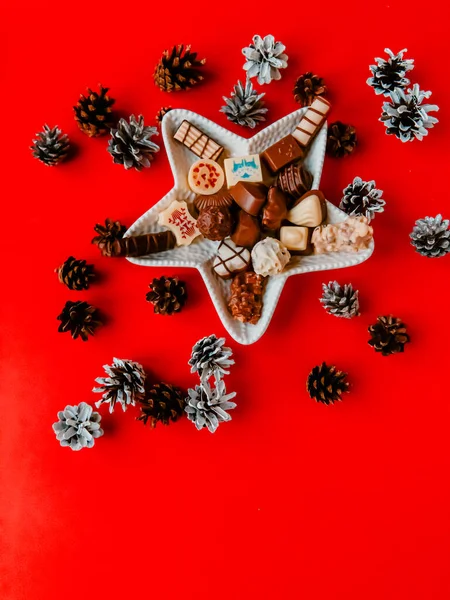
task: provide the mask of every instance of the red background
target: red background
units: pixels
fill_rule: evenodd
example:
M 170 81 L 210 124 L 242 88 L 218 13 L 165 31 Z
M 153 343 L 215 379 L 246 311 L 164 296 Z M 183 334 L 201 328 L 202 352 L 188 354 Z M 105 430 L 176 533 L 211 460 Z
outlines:
M 440 599 L 449 598 L 449 401 L 446 381 L 450 258 L 428 260 L 415 253 L 407 238 L 416 218 L 442 213 L 450 216 L 446 188 L 448 165 L 448 66 L 450 55 L 441 1 L 432 10 L 417 1 L 327 3 L 320 19 L 317 6 L 283 3 L 264 10 L 261 4 L 160 3 L 138 2 L 131 5 L 69 4 L 44 0 L 9 8 L 2 26 L 2 275 L 1 374 L 2 548 L 1 597 L 5 600 L 103 598 L 215 598 Z M 114 355 L 143 362 L 153 381 L 164 380 L 187 388 L 196 382 L 186 365 L 194 341 L 207 334 L 226 335 L 196 270 L 149 269 L 101 257 L 90 243 L 94 224 L 109 216 L 130 225 L 171 187 L 173 179 L 163 150 L 152 168 L 138 174 L 112 164 L 106 138 L 89 139 L 77 130 L 71 108 L 86 86 L 109 85 L 119 116 L 142 113 L 150 125 L 162 104 L 193 109 L 227 127 L 227 120 L 218 110 L 237 79 L 243 77 L 241 51 L 255 33 L 272 33 L 286 44 L 290 63 L 281 80 L 265 87 L 270 123 L 296 108 L 291 92 L 295 78 L 311 68 L 327 79 L 334 118 L 355 124 L 361 141 L 355 155 L 343 161 L 326 159 L 322 187 L 330 201 L 339 202 L 342 190 L 356 175 L 377 181 L 387 202 L 386 211 L 375 219 L 376 252 L 368 262 L 346 271 L 289 278 L 268 332 L 258 344 L 243 348 L 228 338 L 236 359 L 227 387 L 237 391 L 238 408 L 215 435 L 197 431 L 187 420 L 151 431 L 135 420 L 136 410 L 110 415 L 102 408 L 105 433 L 92 450 L 75 453 L 59 446 L 50 427 L 65 404 L 97 401 L 90 388 Z M 423 143 L 404 144 L 385 134 L 379 119 L 382 100 L 365 84 L 369 66 L 387 45 L 396 51 L 406 46 L 417 64 L 410 78 L 433 92 L 432 100 L 440 105 L 439 123 Z M 153 68 L 165 46 L 188 41 L 207 61 L 205 84 L 190 92 L 164 96 L 152 83 Z M 317 406 L 304 392 L 309 369 L 324 360 L 348 372 L 352 390 L 337 407 Z M 87 344 L 58 333 L 56 316 L 67 299 L 87 299 L 104 313 L 107 322 Z M 182 276 L 189 289 L 190 301 L 182 313 L 169 319 L 154 314 L 144 297 L 151 278 L 165 274 Z M 367 327 L 382 313 L 403 317 L 413 339 L 404 354 L 383 358 L 367 345 Z M 75 149 L 73 159 L 51 170 L 32 158 L 27 146 L 44 123 L 60 125 L 69 135 Z M 326 315 L 318 300 L 322 282 L 336 278 L 360 289 L 362 316 L 349 322 Z M 74 293 L 59 284 L 53 270 L 71 254 L 94 263 L 101 279 L 86 292 Z

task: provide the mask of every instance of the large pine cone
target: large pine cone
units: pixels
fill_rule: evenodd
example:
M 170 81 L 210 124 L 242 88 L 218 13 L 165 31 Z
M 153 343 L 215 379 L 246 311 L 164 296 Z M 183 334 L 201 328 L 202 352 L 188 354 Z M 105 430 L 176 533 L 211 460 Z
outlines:
M 146 397 L 140 400 L 141 415 L 137 418 L 146 424 L 149 419 L 153 429 L 159 421 L 165 425 L 169 425 L 170 421 L 175 422 L 184 414 L 185 399 L 184 395 L 180 389 L 169 384 L 162 382 L 153 386 L 149 391 Z
M 321 365 L 313 368 L 308 377 L 306 386 L 310 397 L 318 402 L 328 405 L 332 404 L 336 401 L 342 401 L 341 397 L 342 393 L 348 391 L 349 384 L 345 381 L 347 374 L 339 370 L 334 366 L 328 366 L 324 361 Z
M 71 256 L 55 271 L 57 272 L 59 281 L 65 285 L 70 289 L 79 291 L 88 289 L 91 280 L 95 279 L 94 266 L 86 263 L 86 260 L 78 260 Z
M 236 274 L 231 285 L 231 297 L 229 301 L 229 305 L 233 318 L 244 323 L 256 324 L 260 320 L 263 303 L 263 295 L 265 279 L 261 276 L 252 271 Z
M 295 84 L 294 91 L 294 100 L 302 106 L 310 106 L 316 97 L 326 95 L 327 89 L 322 78 L 310 72 L 308 72 L 298 78 Z
M 350 155 L 355 150 L 357 143 L 356 129 L 352 125 L 348 125 L 338 121 L 331 124 L 329 127 L 327 135 L 327 153 L 336 158 L 341 158 Z
M 384 357 L 394 353 L 403 352 L 405 344 L 410 342 L 410 338 L 406 331 L 406 326 L 400 319 L 390 315 L 388 316 L 379 316 L 376 324 L 369 326 L 368 330 L 371 335 L 372 339 L 368 342 L 377 352 L 381 352 Z
M 107 95 L 109 88 L 104 88 L 100 85 L 100 93 L 95 92 L 88 88 L 88 96 L 81 95 L 77 104 L 74 108 L 75 114 L 75 118 L 81 131 L 85 133 L 90 137 L 95 137 L 107 133 L 113 125 L 112 108 L 111 108 L 115 101 Z
M 127 228 L 118 221 L 112 221 L 111 219 L 107 218 L 104 226 L 100 224 L 95 225 L 94 230 L 98 235 L 92 239 L 92 243 L 98 246 L 103 256 L 111 257 L 116 255 L 115 247 L 117 242 L 122 239 Z
M 93 392 L 98 393 L 102 393 L 102 397 L 100 401 L 96 402 L 97 407 L 103 404 L 108 404 L 110 414 L 114 411 L 116 404 L 120 404 L 124 413 L 129 405 L 133 406 L 144 398 L 146 374 L 144 369 L 141 364 L 131 360 L 125 359 L 113 358 L 113 365 L 104 365 L 104 369 L 107 377 L 100 377 L 95 380 L 99 385 L 93 388 Z
M 83 341 L 87 341 L 89 335 L 94 335 L 94 331 L 101 322 L 98 318 L 98 313 L 97 309 L 86 302 L 78 301 L 77 302 L 67 301 L 61 313 L 57 318 L 61 322 L 58 328 L 58 332 L 70 332 L 73 339 L 80 337 Z
M 191 51 L 191 46 L 178 45 L 173 47 L 172 50 L 166 50 L 163 54 L 161 59 L 155 68 L 154 77 L 155 84 L 163 91 L 169 92 L 187 90 L 203 80 L 203 76 L 200 73 L 200 69 L 205 63 L 207 59 L 197 60 L 197 53 Z
M 147 293 L 146 297 L 147 301 L 153 304 L 155 313 L 165 315 L 171 315 L 180 312 L 186 301 L 187 293 L 185 283 L 176 278 L 162 276 L 161 278 L 155 278 L 149 286 L 151 291 Z

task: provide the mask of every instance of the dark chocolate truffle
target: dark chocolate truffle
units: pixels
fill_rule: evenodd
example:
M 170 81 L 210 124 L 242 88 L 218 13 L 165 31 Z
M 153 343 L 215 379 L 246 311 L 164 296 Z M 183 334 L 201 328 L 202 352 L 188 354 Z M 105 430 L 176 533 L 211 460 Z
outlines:
M 232 220 L 229 209 L 223 206 L 210 206 L 205 208 L 201 211 L 197 220 L 197 226 L 198 228 L 205 238 L 215 241 L 219 241 L 230 235 L 232 228 Z

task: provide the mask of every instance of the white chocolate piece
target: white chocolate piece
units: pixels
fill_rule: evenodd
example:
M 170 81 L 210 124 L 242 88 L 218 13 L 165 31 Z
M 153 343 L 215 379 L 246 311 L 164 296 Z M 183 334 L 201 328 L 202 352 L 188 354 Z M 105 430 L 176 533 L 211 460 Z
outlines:
M 332 105 L 328 101 L 321 97 L 317 97 L 313 102 L 301 119 L 295 130 L 293 131 L 292 135 L 302 147 L 307 147 L 323 124 Z
M 314 230 L 312 237 L 312 243 L 317 254 L 321 254 L 327 252 L 356 252 L 360 250 L 367 249 L 373 237 L 373 229 L 368 223 L 368 219 L 364 216 L 350 217 L 345 221 L 341 223 L 331 224 L 318 227 Z
M 324 205 L 322 197 L 322 194 L 308 192 L 305 196 L 305 198 L 300 200 L 287 214 L 287 220 L 299 226 L 316 227 L 321 224 L 324 219 Z
M 279 240 L 269 237 L 257 243 L 253 248 L 251 254 L 253 269 L 256 273 L 265 277 L 275 275 L 281 273 L 290 260 L 291 256 L 287 249 Z
M 159 213 L 158 220 L 159 224 L 167 227 L 174 235 L 178 246 L 188 246 L 195 238 L 201 234 L 196 225 L 196 219 L 193 218 L 189 212 L 186 202 L 174 200 L 167 209 Z
M 280 239 L 282 243 L 288 250 L 297 251 L 305 251 L 308 246 L 308 241 L 309 231 L 307 227 L 291 226 L 283 226 L 280 230 Z
M 227 279 L 231 277 L 235 274 L 244 271 L 248 268 L 251 259 L 250 255 L 250 251 L 246 248 L 238 246 L 229 238 L 225 238 L 219 245 L 217 255 L 214 260 L 213 264 L 213 268 L 217 275 L 223 279 Z
M 262 182 L 263 180 L 260 158 L 258 154 L 254 154 L 245 156 L 228 158 L 224 160 L 224 164 L 228 189 L 240 181 L 251 182 Z
M 193 164 L 190 168 L 188 176 L 188 182 L 191 190 L 200 195 L 211 195 L 216 193 L 223 187 L 225 180 L 224 172 L 221 166 L 215 161 L 207 159 L 200 159 Z
M 221 146 L 211 138 L 187 121 L 184 120 L 174 135 L 174 139 L 182 143 L 194 153 L 201 158 L 217 160 L 220 155 L 223 151 L 223 147 Z

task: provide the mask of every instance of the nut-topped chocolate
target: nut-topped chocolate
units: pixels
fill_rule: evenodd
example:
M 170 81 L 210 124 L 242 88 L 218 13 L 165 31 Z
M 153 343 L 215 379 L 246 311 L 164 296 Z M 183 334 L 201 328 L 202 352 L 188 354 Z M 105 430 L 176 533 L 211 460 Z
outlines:
M 265 150 L 261 155 L 273 175 L 288 165 L 303 158 L 304 152 L 293 136 L 289 134 Z
M 201 211 L 197 220 L 197 226 L 198 228 L 205 238 L 215 241 L 219 241 L 230 235 L 232 228 L 232 219 L 228 207 L 210 206 Z

